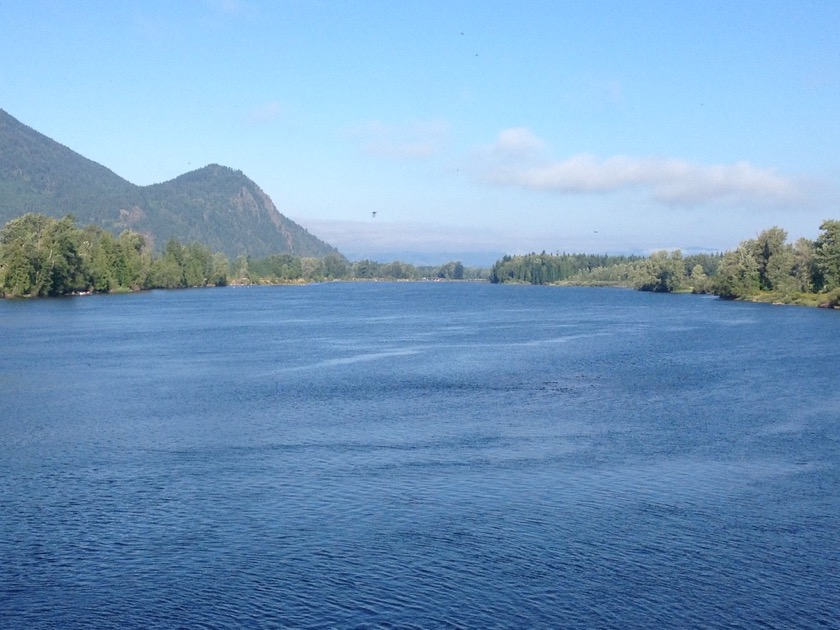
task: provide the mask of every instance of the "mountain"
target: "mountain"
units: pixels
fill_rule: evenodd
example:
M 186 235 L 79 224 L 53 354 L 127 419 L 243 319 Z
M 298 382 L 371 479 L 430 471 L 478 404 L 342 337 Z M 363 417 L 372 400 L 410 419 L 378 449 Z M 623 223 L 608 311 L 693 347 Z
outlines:
M 232 258 L 242 254 L 260 258 L 276 253 L 287 253 L 299 256 L 321 257 L 338 251 L 279 212 L 269 197 L 251 180 L 240 171 L 213 164 L 160 184 L 138 187 L 98 164 L 28 127 L 0 108 L 0 225 L 28 212 L 36 212 L 55 217 L 73 214 L 79 225 L 96 224 L 117 234 L 127 228 L 145 234 L 155 246 L 161 247 L 172 237 L 184 243 L 197 241 Z

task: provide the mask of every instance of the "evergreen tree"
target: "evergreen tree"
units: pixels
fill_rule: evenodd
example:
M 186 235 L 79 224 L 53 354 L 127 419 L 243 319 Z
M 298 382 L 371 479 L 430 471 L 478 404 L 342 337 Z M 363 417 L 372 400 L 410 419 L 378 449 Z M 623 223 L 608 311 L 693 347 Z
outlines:
M 792 290 L 794 285 L 793 275 L 794 257 L 792 247 L 786 243 L 787 235 L 786 231 L 778 227 L 774 227 L 767 230 L 762 231 L 755 240 L 747 241 L 747 246 L 751 249 L 751 253 L 756 262 L 758 269 L 760 290 L 769 291 L 779 291 Z
M 818 288 L 827 291 L 840 288 L 840 221 L 834 220 L 826 220 L 820 226 L 821 233 L 814 244 L 814 257 L 817 274 L 817 282 Z

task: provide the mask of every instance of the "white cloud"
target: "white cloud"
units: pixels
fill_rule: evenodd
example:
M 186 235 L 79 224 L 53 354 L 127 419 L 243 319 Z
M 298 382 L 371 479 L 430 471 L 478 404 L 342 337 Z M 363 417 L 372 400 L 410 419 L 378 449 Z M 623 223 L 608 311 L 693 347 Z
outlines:
M 505 130 L 499 133 L 497 141 L 494 146 L 494 150 L 501 152 L 505 152 L 526 153 L 536 151 L 542 151 L 545 146 L 544 142 L 540 139 L 528 129 L 523 127 L 518 127 Z
M 361 150 L 370 155 L 387 158 L 410 159 L 428 158 L 438 153 L 445 141 L 449 131 L 449 125 L 442 121 L 430 120 L 432 121 L 414 121 L 398 124 L 385 123 L 380 121 L 370 121 L 351 130 L 351 135 L 359 144 Z
M 495 143 L 478 152 L 480 175 L 486 182 L 498 185 L 571 193 L 609 193 L 635 189 L 644 191 L 657 201 L 668 205 L 728 202 L 743 204 L 785 204 L 800 201 L 803 195 L 795 181 L 770 169 L 758 168 L 745 161 L 729 164 L 705 165 L 672 158 L 642 158 L 619 155 L 604 159 L 588 154 L 578 154 L 563 160 L 551 159 L 544 142 L 524 127 L 501 131 Z

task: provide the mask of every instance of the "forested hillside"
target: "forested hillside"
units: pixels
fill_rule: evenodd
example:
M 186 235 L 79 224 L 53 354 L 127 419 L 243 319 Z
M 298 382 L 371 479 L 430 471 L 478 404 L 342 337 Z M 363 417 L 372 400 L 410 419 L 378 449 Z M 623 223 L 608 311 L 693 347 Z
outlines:
M 160 249 L 172 238 L 185 242 L 199 242 L 230 257 L 239 255 L 266 256 L 276 253 L 320 257 L 337 251 L 279 212 L 269 197 L 252 181 L 241 172 L 220 165 L 211 165 L 183 175 L 165 183 L 142 187 L 132 184 L 106 168 L 80 155 L 21 123 L 0 109 L 0 225 L 27 213 L 37 213 L 56 218 L 71 214 L 82 224 L 93 224 L 109 231 L 116 236 L 126 229 L 142 233 L 152 247 Z

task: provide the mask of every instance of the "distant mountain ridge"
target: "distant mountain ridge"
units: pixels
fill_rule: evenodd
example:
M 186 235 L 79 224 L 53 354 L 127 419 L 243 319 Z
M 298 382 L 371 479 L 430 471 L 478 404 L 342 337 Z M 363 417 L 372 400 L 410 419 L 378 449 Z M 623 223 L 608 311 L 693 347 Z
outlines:
M 86 158 L 20 122 L 0 108 L 0 225 L 29 212 L 38 212 L 55 218 L 73 213 L 79 225 L 96 224 L 117 234 L 126 228 L 145 234 L 155 246 L 161 247 L 172 237 L 184 243 L 199 242 L 232 258 L 241 255 L 263 257 L 277 253 L 316 257 L 339 253 L 335 249 L 280 213 L 264 191 L 240 171 L 215 164 L 187 173 L 167 182 L 146 186 L 134 185 L 103 166 Z

